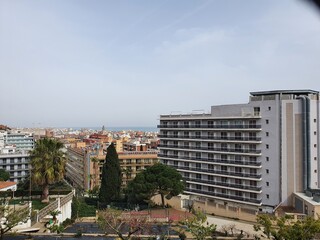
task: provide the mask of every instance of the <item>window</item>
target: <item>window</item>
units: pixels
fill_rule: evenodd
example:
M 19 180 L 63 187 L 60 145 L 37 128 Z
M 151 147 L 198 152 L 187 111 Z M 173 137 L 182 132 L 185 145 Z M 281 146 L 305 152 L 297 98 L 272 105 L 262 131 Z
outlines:
M 195 134 L 195 138 L 201 138 L 201 133 L 200 132 L 196 132 Z
M 314 121 L 315 124 L 317 122 L 315 118 Z
M 266 144 L 266 149 L 269 149 L 269 144 Z
M 266 161 L 269 161 L 269 157 L 266 157 Z
M 255 116 L 259 116 L 260 112 L 260 107 L 254 107 L 254 114 Z
M 269 186 L 269 182 L 266 182 L 266 186 Z
M 196 167 L 197 169 L 201 169 L 201 164 L 200 163 L 196 163 Z
M 214 181 L 214 176 L 210 175 L 208 175 L 208 180 L 210 181 Z
M 252 199 L 256 199 L 257 198 L 257 194 L 255 193 L 250 193 L 250 198 Z
M 227 166 L 221 166 L 221 171 L 226 172 L 227 170 Z
M 269 120 L 267 118 L 266 120 L 266 124 L 269 124 Z
M 196 174 L 196 179 L 201 179 L 201 174 Z
M 271 106 L 269 106 L 268 108 L 269 112 L 271 110 Z
M 316 133 L 318 132 L 314 131 L 314 135 L 318 134 Z
M 241 185 L 242 184 L 242 180 L 240 179 L 235 179 L 235 184 L 237 185 Z
M 268 137 L 269 136 L 269 132 L 266 132 L 266 136 Z
M 221 139 L 227 139 L 227 132 L 221 132 Z
M 315 143 L 314 145 L 315 149 L 317 146 Z
M 242 135 L 241 132 L 236 132 L 235 135 L 235 139 L 237 140 L 241 140 Z
M 266 198 L 269 199 L 269 194 L 266 194 Z
M 317 157 L 314 157 L 314 160 L 317 160 Z
M 188 162 L 184 162 L 184 166 L 187 167 L 189 167 L 189 163 Z
M 200 185 L 196 185 L 196 189 L 199 190 L 203 189 L 202 188 L 202 186 Z
M 317 173 L 317 170 L 315 168 L 314 173 Z
M 266 173 L 269 174 L 269 169 L 266 169 Z

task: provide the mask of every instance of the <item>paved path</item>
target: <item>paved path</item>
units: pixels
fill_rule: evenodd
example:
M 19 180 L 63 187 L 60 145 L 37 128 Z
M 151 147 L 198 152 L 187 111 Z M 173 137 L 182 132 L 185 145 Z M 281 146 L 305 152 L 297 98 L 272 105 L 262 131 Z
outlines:
M 233 232 L 237 233 L 235 232 L 239 233 L 242 229 L 245 234 L 246 235 L 253 236 L 257 234 L 258 233 L 254 231 L 253 226 L 255 224 L 251 223 L 242 221 L 238 221 L 226 218 L 219 217 L 208 215 L 207 216 L 207 222 L 210 224 L 216 224 L 217 226 L 217 230 L 223 232 L 224 232 L 222 228 L 225 226 L 228 226 L 235 225 L 235 227 L 236 231 Z

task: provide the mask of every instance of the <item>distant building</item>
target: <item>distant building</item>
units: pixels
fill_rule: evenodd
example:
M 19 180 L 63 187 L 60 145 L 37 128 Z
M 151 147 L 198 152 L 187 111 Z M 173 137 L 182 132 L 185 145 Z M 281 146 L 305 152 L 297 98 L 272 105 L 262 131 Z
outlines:
M 160 115 L 160 150 L 159 157 L 162 162 L 177 169 L 186 181 L 185 194 L 189 195 L 185 202 L 193 201 L 199 207 L 210 213 L 254 220 L 258 212 L 274 212 L 279 205 L 286 206 L 293 206 L 298 213 L 307 214 L 311 213 L 310 207 L 304 207 L 303 203 L 310 200 L 310 195 L 315 206 L 320 202 L 319 191 L 320 186 L 319 155 L 319 92 L 311 90 L 285 90 L 277 91 L 251 92 L 249 104 L 240 104 L 216 106 L 212 106 L 210 114 L 194 114 Z M 303 200 L 300 193 L 308 193 L 309 200 Z
M 5 135 L 5 143 L 8 145 L 12 145 L 16 146 L 17 149 L 30 150 L 32 150 L 34 147 L 34 139 L 33 134 L 29 134 L 17 132 L 10 132 Z

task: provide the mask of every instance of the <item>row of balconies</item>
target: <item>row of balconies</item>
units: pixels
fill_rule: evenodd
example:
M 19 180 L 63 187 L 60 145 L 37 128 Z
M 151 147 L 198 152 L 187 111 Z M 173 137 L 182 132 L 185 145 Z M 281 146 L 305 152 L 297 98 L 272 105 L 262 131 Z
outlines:
M 241 189 L 256 191 L 260 191 L 259 192 L 263 189 L 262 188 L 261 186 L 248 185 L 244 185 L 240 184 L 230 183 L 218 181 L 208 180 L 196 178 L 194 178 L 182 177 L 187 181 L 196 182 L 209 184 L 212 185 L 217 185 L 212 187 L 227 187 Z
M 212 173 L 215 174 L 228 176 L 241 177 L 259 179 L 261 179 L 262 175 L 261 174 L 244 172 L 230 171 L 219 170 L 206 168 L 192 167 L 183 166 L 168 164 L 168 165 L 177 169 L 178 170 L 187 170 L 201 173 L 202 172 Z
M 261 161 L 241 161 L 226 159 L 209 158 L 197 157 L 180 156 L 176 155 L 160 154 L 157 156 L 165 158 L 170 158 L 186 160 L 196 160 L 203 161 L 220 163 L 224 164 L 243 165 L 261 166 Z
M 221 193 L 217 193 L 205 190 L 201 190 L 193 188 L 186 188 L 185 190 L 186 192 L 202 194 L 217 197 L 224 198 L 227 200 L 234 200 L 248 203 L 261 204 L 262 199 L 250 198 L 243 197 L 235 195 L 233 195 L 226 193 L 227 194 Z
M 197 150 L 195 149 L 211 151 L 228 152 L 246 153 L 261 154 L 261 150 L 253 149 L 238 148 L 220 147 L 212 147 L 194 146 L 187 146 L 175 145 L 163 144 L 159 144 L 159 148 L 164 148 L 183 149 L 192 149 Z
M 203 136 L 199 135 L 182 135 L 164 134 L 159 134 L 161 135 L 157 135 L 161 138 L 166 138 L 185 139 L 197 139 L 208 140 L 227 141 L 253 141 L 260 142 L 261 140 L 261 138 L 252 136 L 253 137 L 246 137 L 240 136 L 242 137 L 217 136 L 213 136 L 207 135 Z
M 159 124 L 161 125 L 157 125 L 157 128 L 178 128 L 182 129 L 187 128 L 187 129 L 194 128 L 207 128 L 224 129 L 261 129 L 261 125 L 253 124 L 211 124 L 198 124 L 190 125 L 192 124 L 186 125 L 171 125 Z

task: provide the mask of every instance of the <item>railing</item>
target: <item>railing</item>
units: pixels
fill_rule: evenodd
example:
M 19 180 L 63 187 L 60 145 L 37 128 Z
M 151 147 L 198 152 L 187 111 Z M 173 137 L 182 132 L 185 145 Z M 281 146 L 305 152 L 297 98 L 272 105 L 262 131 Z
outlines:
M 210 140 L 235 141 L 261 141 L 261 138 L 259 137 L 227 137 L 209 136 L 199 136 L 193 135 L 195 136 L 183 135 L 181 136 L 177 135 L 163 134 L 159 134 L 158 137 L 161 138 L 170 138 L 189 139 L 199 139 Z
M 52 211 L 56 210 L 58 207 L 58 201 L 59 201 L 57 198 L 56 200 L 45 207 L 38 212 L 38 221 L 40 221 L 42 219 Z
M 196 193 L 208 195 L 218 197 L 225 198 L 225 199 L 241 201 L 246 202 L 258 204 L 261 204 L 262 199 L 248 198 L 243 197 L 234 195 L 218 193 L 216 193 L 208 191 L 201 190 L 189 188 L 186 188 L 185 191 L 193 193 Z
M 261 127 L 261 125 L 251 124 L 222 124 L 212 125 L 208 124 L 192 125 L 168 125 L 160 124 L 162 125 L 157 125 L 157 128 L 181 128 L 179 129 L 188 128 L 204 128 L 223 129 L 260 129 Z
M 66 203 L 72 200 L 74 193 L 73 191 L 67 194 L 67 195 L 57 199 L 53 202 L 48 205 L 39 211 L 37 215 L 37 221 L 39 221 L 49 214 L 53 211 L 59 208 L 59 204 L 61 208 L 63 206 L 66 204 Z M 59 203 L 60 200 L 60 205 Z
M 163 144 L 159 144 L 159 147 L 166 148 L 182 149 L 203 150 L 213 151 L 226 152 L 232 152 L 243 153 L 247 153 L 260 154 L 261 152 L 261 150 L 252 149 L 228 148 L 222 148 L 210 147 L 192 146 L 187 146 L 175 145 Z
M 190 157 L 186 156 L 170 155 L 162 154 L 158 154 L 159 157 L 168 158 L 178 159 L 187 160 L 192 160 L 196 161 L 198 160 L 203 161 L 220 163 L 224 164 L 243 165 L 261 166 L 261 162 L 259 161 L 241 161 L 222 159 L 204 158 Z
M 187 170 L 199 172 L 205 172 L 222 175 L 234 176 L 239 177 L 243 177 L 259 179 L 261 178 L 261 174 L 251 173 L 234 172 L 228 171 L 224 171 L 211 169 L 203 168 L 187 167 L 183 166 L 171 165 L 167 164 L 170 166 L 178 169 L 179 170 Z
M 60 203 L 61 206 L 63 206 L 73 198 L 74 194 L 75 193 L 71 192 L 69 194 L 61 198 Z
M 190 181 L 195 182 L 205 183 L 218 186 L 229 187 L 240 189 L 243 189 L 257 191 L 261 191 L 263 187 L 259 186 L 247 185 L 235 184 L 224 182 L 220 182 L 211 180 L 207 180 L 194 178 L 183 177 L 186 181 Z

